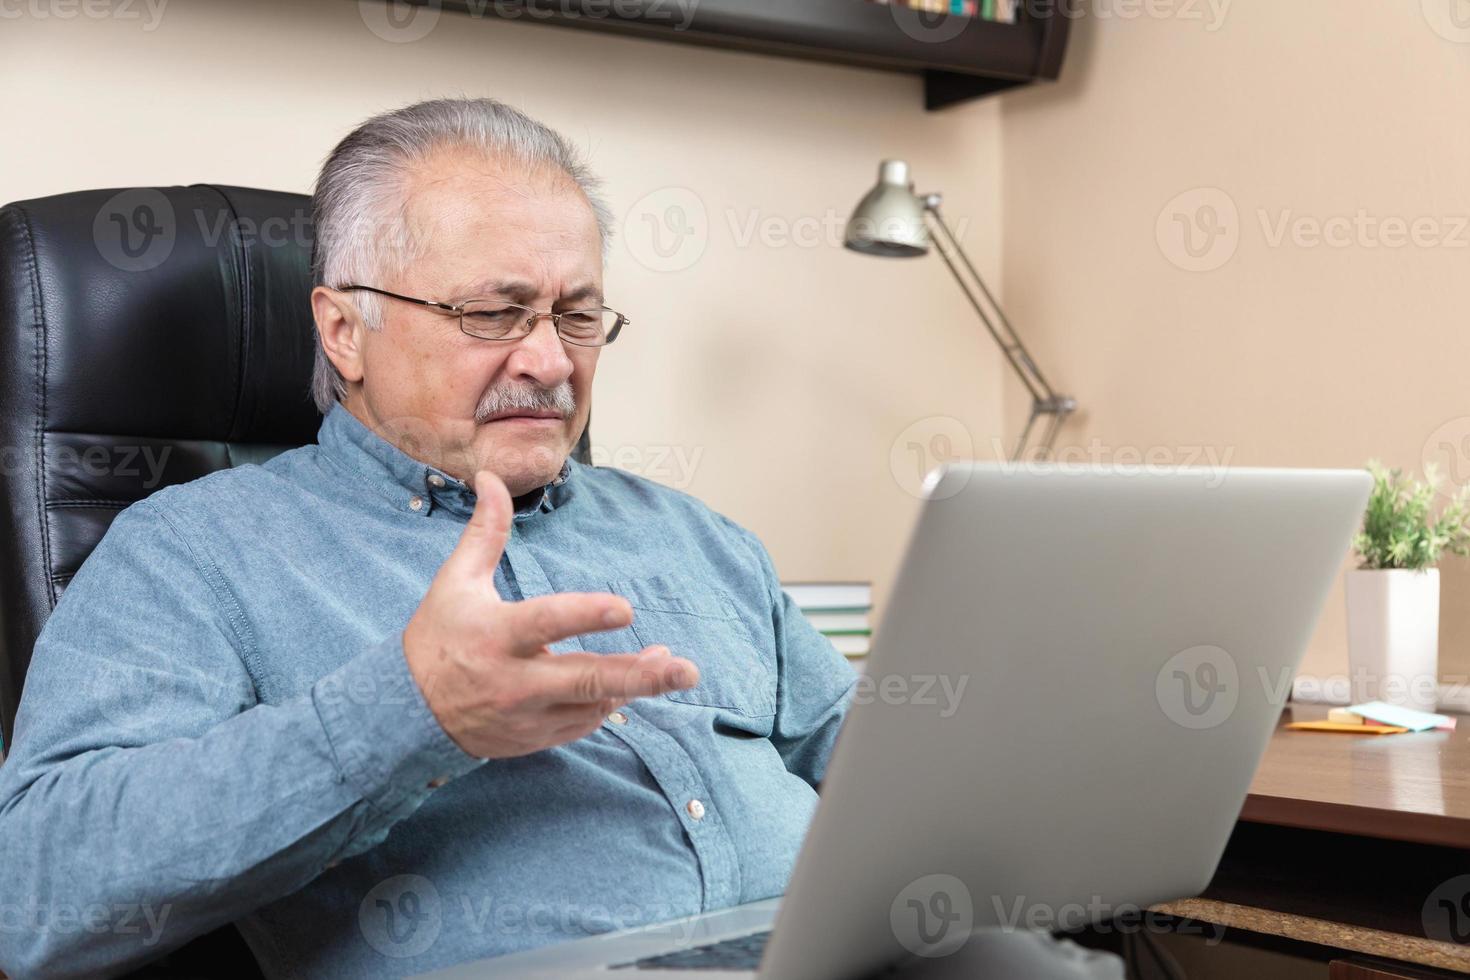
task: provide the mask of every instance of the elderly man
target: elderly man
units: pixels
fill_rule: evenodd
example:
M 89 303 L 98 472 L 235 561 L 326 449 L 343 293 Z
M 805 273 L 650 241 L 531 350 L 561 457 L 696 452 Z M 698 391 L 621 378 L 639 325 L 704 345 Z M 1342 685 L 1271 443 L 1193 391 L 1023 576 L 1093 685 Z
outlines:
M 369 120 L 335 147 L 317 182 L 314 310 L 319 346 L 314 392 L 324 415 L 317 444 L 161 491 L 123 512 L 73 581 L 36 645 L 10 760 L 0 769 L 0 899 L 21 909 L 22 927 L 0 922 L 0 968 L 18 976 L 96 976 L 121 972 L 224 923 L 235 922 L 268 976 L 332 978 L 390 976 L 777 895 L 785 888 L 855 676 L 782 593 L 766 551 L 753 535 L 689 497 L 616 470 L 582 466 L 567 456 L 586 424 L 597 360 L 627 321 L 603 303 L 602 262 L 610 219 L 588 171 L 557 133 L 491 99 L 425 102 Z

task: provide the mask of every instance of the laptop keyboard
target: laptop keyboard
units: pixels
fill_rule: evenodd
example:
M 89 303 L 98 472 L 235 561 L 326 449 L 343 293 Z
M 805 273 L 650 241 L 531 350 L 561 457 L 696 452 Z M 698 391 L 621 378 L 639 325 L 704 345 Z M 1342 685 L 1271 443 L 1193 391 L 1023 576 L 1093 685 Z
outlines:
M 612 969 L 669 970 L 757 970 L 771 933 L 767 930 L 696 947 L 647 957 L 627 963 L 614 965 Z

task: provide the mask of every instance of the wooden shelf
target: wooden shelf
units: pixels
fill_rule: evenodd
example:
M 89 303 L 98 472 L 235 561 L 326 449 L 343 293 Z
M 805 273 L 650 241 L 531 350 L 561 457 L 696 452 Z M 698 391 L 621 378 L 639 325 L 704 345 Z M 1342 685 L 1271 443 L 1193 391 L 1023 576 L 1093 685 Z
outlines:
M 976 18 L 943 18 L 862 0 L 528 0 L 518 1 L 444 0 L 443 9 L 534 24 L 577 28 L 918 74 L 925 79 L 925 108 L 936 109 L 1036 81 L 1058 78 L 1065 50 L 1069 21 L 1061 12 L 1063 5 L 1048 5 L 1049 16 L 1023 15 L 1017 24 L 1004 24 Z

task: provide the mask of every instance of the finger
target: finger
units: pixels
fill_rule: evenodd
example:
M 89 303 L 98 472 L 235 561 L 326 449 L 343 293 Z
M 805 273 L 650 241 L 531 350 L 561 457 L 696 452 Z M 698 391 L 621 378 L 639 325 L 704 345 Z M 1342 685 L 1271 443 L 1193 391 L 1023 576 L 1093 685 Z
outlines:
M 633 620 L 632 610 L 626 599 L 610 593 L 556 593 L 515 602 L 506 607 L 506 629 L 513 651 L 520 656 L 533 656 L 539 654 L 544 646 L 579 634 L 605 631 L 627 626 Z
M 461 575 L 492 574 L 500 561 L 509 531 L 513 512 L 511 499 L 505 485 L 496 474 L 488 470 L 480 470 L 474 476 L 476 498 L 475 509 L 464 529 L 456 546 L 441 568 L 441 574 Z
M 649 648 L 641 654 L 609 654 L 571 653 L 554 656 L 535 662 L 540 678 L 536 685 L 540 697 L 551 703 L 584 704 L 614 699 L 622 703 L 641 697 L 651 697 L 691 687 L 698 682 L 698 668 L 688 660 L 670 656 L 665 648 Z

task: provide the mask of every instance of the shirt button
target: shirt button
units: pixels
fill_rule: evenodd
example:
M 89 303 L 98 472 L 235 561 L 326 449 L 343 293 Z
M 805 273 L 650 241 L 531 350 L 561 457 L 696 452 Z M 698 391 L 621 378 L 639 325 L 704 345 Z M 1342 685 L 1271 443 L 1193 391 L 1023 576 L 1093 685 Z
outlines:
M 443 488 L 445 485 L 445 479 L 437 474 L 432 474 L 428 476 L 428 481 L 431 486 L 435 488 Z
M 428 783 L 428 789 L 439 789 L 448 783 L 448 777 L 441 776 L 433 779 Z
M 691 818 L 697 821 L 702 819 L 705 814 L 705 805 L 698 799 L 691 799 L 686 806 L 686 810 Z
M 627 715 L 620 711 L 615 711 L 609 715 L 607 720 L 616 725 L 623 725 L 627 723 L 628 719 Z
M 422 497 L 415 495 L 410 498 L 409 503 L 409 508 L 414 511 L 418 511 L 422 509 L 424 501 Z

